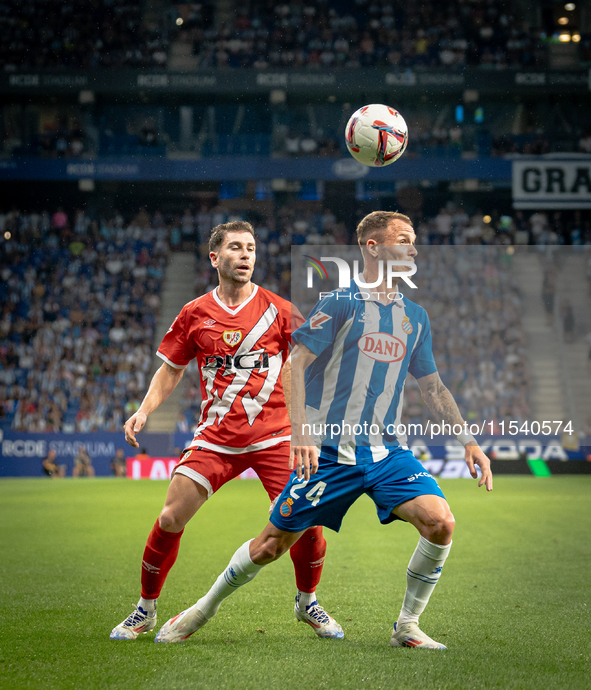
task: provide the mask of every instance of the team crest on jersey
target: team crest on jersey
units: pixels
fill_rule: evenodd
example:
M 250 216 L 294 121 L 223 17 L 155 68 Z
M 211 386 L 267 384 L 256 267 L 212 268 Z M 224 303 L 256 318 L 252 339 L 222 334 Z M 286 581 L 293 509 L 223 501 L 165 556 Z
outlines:
M 314 330 L 318 330 L 322 329 L 324 323 L 325 323 L 333 318 L 331 316 L 321 311 L 319 311 L 310 318 L 310 329 Z
M 222 335 L 223 341 L 228 345 L 233 347 L 237 345 L 242 339 L 242 331 L 224 331 Z
M 181 459 L 181 462 L 183 462 L 189 458 L 192 452 L 191 450 L 187 450 L 183 455 Z
M 413 327 L 408 316 L 405 316 L 402 321 L 402 329 L 406 334 L 410 335 L 413 331 Z
M 290 504 L 286 501 L 280 505 L 279 511 L 280 513 L 283 517 L 288 517 L 291 513 L 292 512 L 292 508 Z

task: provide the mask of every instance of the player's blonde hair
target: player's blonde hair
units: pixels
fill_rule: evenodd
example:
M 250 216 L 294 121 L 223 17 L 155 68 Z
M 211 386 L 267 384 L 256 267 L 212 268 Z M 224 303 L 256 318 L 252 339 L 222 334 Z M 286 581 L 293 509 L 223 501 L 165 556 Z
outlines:
M 413 227 L 411 219 L 407 216 L 398 212 L 374 211 L 363 218 L 357 226 L 356 233 L 358 242 L 361 247 L 366 246 L 367 240 L 371 237 L 382 240 L 384 231 L 385 232 L 392 221 L 398 220 Z
M 209 252 L 216 252 L 221 248 L 226 236 L 230 232 L 248 232 L 256 239 L 254 228 L 251 224 L 245 221 L 234 221 L 218 225 L 213 228 L 209 240 Z

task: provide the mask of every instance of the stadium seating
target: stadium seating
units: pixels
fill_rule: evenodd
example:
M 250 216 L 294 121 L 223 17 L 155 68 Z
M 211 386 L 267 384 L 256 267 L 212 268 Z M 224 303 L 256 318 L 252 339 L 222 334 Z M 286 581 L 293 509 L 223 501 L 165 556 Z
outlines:
M 153 336 L 160 303 L 159 295 L 168 251 L 167 231 L 161 227 L 152 228 L 145 212 L 138 214 L 129 225 L 119 216 L 92 222 L 80 211 L 72 222 L 59 210 L 51 219 L 48 214 L 26 214 L 15 211 L 2 216 L 2 230 L 11 236 L 0 245 L 1 298 L 3 307 L 0 328 L 0 427 L 26 431 L 76 431 L 119 430 L 125 418 L 139 406 L 152 360 Z
M 91 11 L 84 12 L 85 4 L 79 0 L 33 0 L 25 4 L 8 0 L 0 5 L 0 63 L 9 69 L 30 68 L 167 67 L 171 41 L 192 44 L 199 68 L 275 68 L 280 67 L 318 69 L 345 67 L 349 69 L 377 67 L 402 68 L 425 68 L 442 67 L 459 70 L 466 65 L 491 69 L 548 67 L 548 40 L 543 27 L 536 22 L 535 15 L 524 16 L 522 5 L 499 5 L 483 0 L 454 0 L 443 5 L 434 0 L 419 4 L 396 2 L 382 4 L 367 0 L 279 4 L 258 0 L 242 3 L 229 22 L 213 23 L 210 15 L 178 23 L 164 5 L 143 15 L 144 4 L 137 0 L 103 0 L 93 3 Z M 581 58 L 589 59 L 590 36 L 583 34 L 581 38 Z M 42 25 L 35 23 L 34 17 L 46 17 Z
M 100 67 L 165 67 L 167 62 L 168 40 L 166 28 L 162 22 L 152 22 L 148 25 L 142 17 L 142 3 L 138 0 L 97 0 L 90 5 L 82 0 L 34 0 L 24 3 L 13 0 L 8 0 L 0 4 L 0 63 L 7 70 L 26 68 L 77 68 L 92 69 Z
M 38 123 L 36 131 L 25 128 L 22 120 L 15 119 L 10 106 L 4 106 L 4 118 L 0 117 L 0 134 L 4 129 L 4 151 L 6 155 L 75 158 L 99 156 L 164 156 L 181 151 L 193 157 L 235 156 L 286 157 L 348 157 L 343 131 L 351 110 L 351 103 L 325 103 L 266 106 L 248 103 L 236 107 L 213 103 L 207 107 L 150 105 L 138 106 L 101 105 L 84 112 L 79 108 L 69 107 L 67 113 L 56 107 L 54 121 L 48 120 L 46 109 L 38 105 L 29 105 L 30 121 Z M 463 156 L 485 158 L 521 154 L 534 155 L 552 152 L 587 152 L 589 125 L 575 102 L 548 103 L 544 100 L 530 104 L 528 121 L 519 134 L 511 134 L 511 123 L 520 117 L 520 104 L 507 104 L 498 98 L 489 97 L 481 99 L 478 113 L 467 106 L 462 110 L 462 122 L 457 122 L 453 98 L 419 106 L 409 97 L 399 96 L 397 104 L 409 127 L 409 140 L 406 156 L 416 158 L 458 158 Z M 191 109 L 192 131 L 181 134 L 179 124 L 182 107 Z M 473 123 L 478 114 L 483 118 L 483 123 Z
M 119 430 L 125 418 L 136 409 L 145 391 L 155 345 L 154 336 L 166 260 L 180 216 L 171 216 L 168 223 L 159 211 L 150 216 L 143 210 L 126 222 L 121 215 L 93 220 L 82 211 L 66 214 L 60 208 L 54 213 L 0 213 L 0 234 L 11 238 L 0 242 L 0 429 L 27 431 L 54 430 L 70 431 Z M 436 359 L 445 381 L 471 421 L 525 419 L 528 412 L 528 380 L 519 295 L 513 284 L 506 247 L 516 240 L 544 244 L 569 241 L 571 232 L 578 232 L 579 241 L 591 241 L 591 226 L 576 230 L 577 217 L 534 213 L 530 218 L 520 212 L 508 216 L 492 211 L 490 220 L 478 212 L 471 216 L 450 203 L 435 216 L 415 219 L 415 227 L 427 276 L 446 275 L 444 292 L 433 278 L 422 302 L 431 315 Z M 269 215 L 238 209 L 226 212 L 222 205 L 210 210 L 186 211 L 181 224 L 203 245 L 213 225 L 241 218 L 252 222 L 260 239 L 254 281 L 289 300 L 291 284 L 291 245 L 353 244 L 354 225 L 339 222 L 329 207 L 304 212 L 301 205 L 285 205 Z M 193 362 L 184 376 L 183 411 L 189 427 L 194 426 L 201 402 L 198 370 Z M 412 383 L 408 387 L 403 422 L 424 421 L 430 416 Z M 195 296 L 213 289 L 218 278 L 207 260 L 197 259 Z M 488 245 L 486 259 L 480 245 Z M 494 397 L 482 393 L 494 389 Z
M 529 412 L 528 401 L 529 382 L 526 363 L 525 336 L 522 325 L 520 299 L 510 269 L 510 260 L 504 249 L 506 243 L 512 242 L 516 227 L 497 217 L 491 225 L 492 236 L 486 232 L 475 240 L 469 234 L 482 223 L 482 215 L 470 218 L 457 209 L 450 208 L 452 233 L 444 238 L 435 231 L 429 236 L 427 229 L 433 220 L 426 219 L 418 224 L 419 241 L 436 245 L 421 248 L 422 274 L 431 276 L 420 301 L 430 313 L 434 334 L 435 356 L 443 378 L 463 409 L 469 422 L 500 421 L 504 419 L 525 420 Z M 305 213 L 285 206 L 273 221 L 237 210 L 227 214 L 217 213 L 215 222 L 226 222 L 232 218 L 252 221 L 260 240 L 254 277 L 255 282 L 289 299 L 290 293 L 290 246 L 301 244 L 353 244 L 352 230 L 337 222 L 330 210 L 317 213 Z M 189 428 L 194 428 L 199 415 L 201 400 L 199 370 L 194 362 L 186 369 L 183 392 L 183 414 Z M 414 381 L 409 378 L 402 422 L 407 423 L 423 423 L 432 418 L 421 398 Z M 200 295 L 216 285 L 216 276 L 207 263 L 199 262 L 195 294 Z M 434 276 L 446 275 L 444 292 Z M 475 242 L 476 246 L 458 246 L 463 242 Z M 471 267 L 471 272 L 461 271 L 466 265 Z M 484 254 L 482 245 L 491 245 Z
M 216 29 L 192 25 L 182 31 L 185 40 L 192 40 L 200 67 L 263 68 L 291 67 L 316 69 L 345 67 L 349 69 L 380 66 L 396 68 L 420 67 L 441 67 L 460 69 L 466 64 L 486 68 L 525 67 L 542 67 L 547 65 L 547 48 L 541 28 L 529 26 L 517 11 L 482 1 L 455 0 L 442 6 L 434 0 L 415 5 L 411 3 L 388 3 L 384 5 L 367 0 L 340 2 L 274 4 L 261 0 L 251 0 L 234 17 L 233 23 Z

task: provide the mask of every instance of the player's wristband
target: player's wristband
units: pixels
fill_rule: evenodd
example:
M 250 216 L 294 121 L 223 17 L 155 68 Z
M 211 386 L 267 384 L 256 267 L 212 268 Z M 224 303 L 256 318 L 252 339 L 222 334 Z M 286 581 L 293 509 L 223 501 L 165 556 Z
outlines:
M 471 434 L 465 433 L 461 433 L 456 436 L 456 439 L 465 447 L 468 443 L 472 442 L 476 442 L 476 439 Z

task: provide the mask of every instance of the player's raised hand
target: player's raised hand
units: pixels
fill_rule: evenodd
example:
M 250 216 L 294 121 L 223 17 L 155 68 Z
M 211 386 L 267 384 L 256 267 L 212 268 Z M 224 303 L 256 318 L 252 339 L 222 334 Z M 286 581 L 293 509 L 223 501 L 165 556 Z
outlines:
M 139 444 L 136 438 L 136 434 L 144 427 L 147 420 L 147 415 L 142 412 L 138 411 L 128 419 L 124 425 L 125 437 L 126 442 L 133 447 L 138 448 Z
M 479 466 L 481 471 L 481 476 L 478 485 L 480 487 L 485 484 L 487 491 L 492 491 L 493 487 L 493 479 L 489 459 L 477 444 L 468 444 L 465 448 L 465 460 L 468 466 L 470 473 L 473 478 L 477 478 L 478 474 L 475 465 Z

